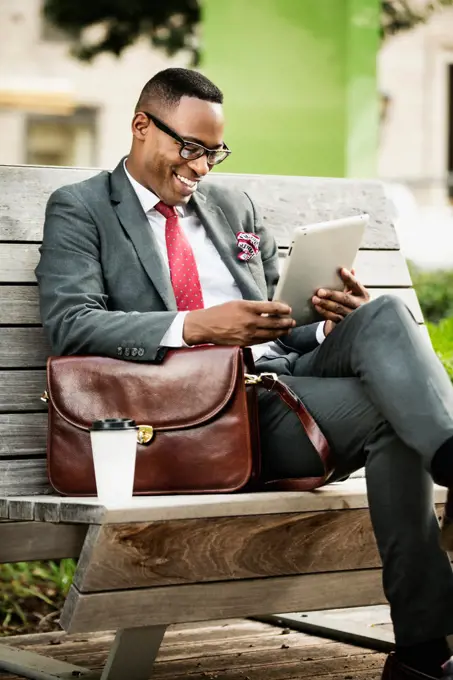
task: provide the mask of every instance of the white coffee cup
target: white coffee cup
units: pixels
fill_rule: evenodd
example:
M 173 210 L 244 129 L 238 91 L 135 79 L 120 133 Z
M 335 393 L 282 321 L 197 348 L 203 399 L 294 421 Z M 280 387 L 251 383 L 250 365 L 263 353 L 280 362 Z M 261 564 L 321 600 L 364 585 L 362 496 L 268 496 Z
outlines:
M 137 426 L 134 420 L 128 419 L 111 418 L 93 421 L 90 431 L 93 458 L 98 498 L 101 503 L 108 507 L 123 505 L 132 500 L 136 458 L 137 438 Z

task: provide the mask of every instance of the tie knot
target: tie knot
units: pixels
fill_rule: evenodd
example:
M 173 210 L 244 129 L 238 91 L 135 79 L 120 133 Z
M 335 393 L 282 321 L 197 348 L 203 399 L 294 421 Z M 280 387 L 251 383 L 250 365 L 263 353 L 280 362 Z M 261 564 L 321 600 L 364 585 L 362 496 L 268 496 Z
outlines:
M 161 201 L 160 201 L 155 205 L 155 209 L 167 219 L 171 217 L 173 217 L 177 216 L 176 208 L 174 206 L 170 206 L 166 204 Z

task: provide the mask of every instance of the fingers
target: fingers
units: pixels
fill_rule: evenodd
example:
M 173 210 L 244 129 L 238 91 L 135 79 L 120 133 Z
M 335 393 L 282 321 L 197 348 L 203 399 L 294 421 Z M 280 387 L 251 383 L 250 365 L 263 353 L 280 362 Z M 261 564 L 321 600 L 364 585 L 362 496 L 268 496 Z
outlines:
M 319 308 L 343 318 L 351 313 L 356 308 L 352 308 L 338 302 L 331 300 L 321 300 L 315 297 L 315 308 Z
M 322 295 L 324 291 L 320 290 L 317 295 L 312 298 L 313 304 L 319 304 L 324 307 L 325 303 L 332 302 L 346 308 L 351 311 L 359 307 L 361 300 L 351 293 L 343 291 L 325 291 L 326 295 Z
M 363 297 L 366 292 L 365 288 L 358 280 L 355 275 L 355 271 L 353 270 L 350 271 L 343 267 L 340 271 L 340 275 L 342 279 L 345 284 L 345 288 L 350 290 L 351 292 Z
M 260 316 L 256 322 L 256 326 L 260 329 L 277 330 L 281 330 L 285 332 L 294 327 L 296 324 L 295 320 L 288 316 Z
M 257 314 L 263 314 L 280 316 L 286 316 L 291 314 L 291 307 L 285 303 L 277 301 L 247 301 L 248 308 Z
M 315 308 L 318 313 L 322 317 L 326 320 L 334 322 L 335 324 L 341 322 L 346 314 L 339 314 L 336 312 L 325 308 L 315 304 Z

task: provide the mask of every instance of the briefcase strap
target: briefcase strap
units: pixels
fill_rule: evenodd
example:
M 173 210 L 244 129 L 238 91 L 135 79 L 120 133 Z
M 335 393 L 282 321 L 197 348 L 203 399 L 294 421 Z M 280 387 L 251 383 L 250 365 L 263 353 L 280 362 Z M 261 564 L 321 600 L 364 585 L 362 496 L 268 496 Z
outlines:
M 324 485 L 332 474 L 334 467 L 330 445 L 318 425 L 301 400 L 290 387 L 281 381 L 275 373 L 262 373 L 257 375 L 245 373 L 246 383 L 264 387 L 268 391 L 275 392 L 298 417 L 309 439 L 316 451 L 323 466 L 324 472 L 323 476 L 305 478 L 272 480 L 265 483 L 266 488 L 271 488 L 283 490 L 311 490 Z

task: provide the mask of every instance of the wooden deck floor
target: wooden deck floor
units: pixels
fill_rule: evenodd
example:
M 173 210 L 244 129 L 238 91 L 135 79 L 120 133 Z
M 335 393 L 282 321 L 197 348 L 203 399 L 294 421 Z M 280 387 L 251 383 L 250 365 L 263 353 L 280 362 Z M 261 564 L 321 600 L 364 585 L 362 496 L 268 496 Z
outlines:
M 323 639 L 249 620 L 239 619 L 172 626 L 167 632 L 156 663 L 153 680 L 173 679 L 202 680 L 293 680 L 319 678 L 341 680 L 380 680 L 385 656 L 368 650 Z M 6 644 L 20 646 L 34 652 L 61 659 L 87 668 L 100 669 L 104 662 L 113 636 L 107 633 L 69 636 L 63 633 L 47 633 L 40 635 L 0 638 Z M 0 673 L 0 680 L 19 680 L 18 676 Z

